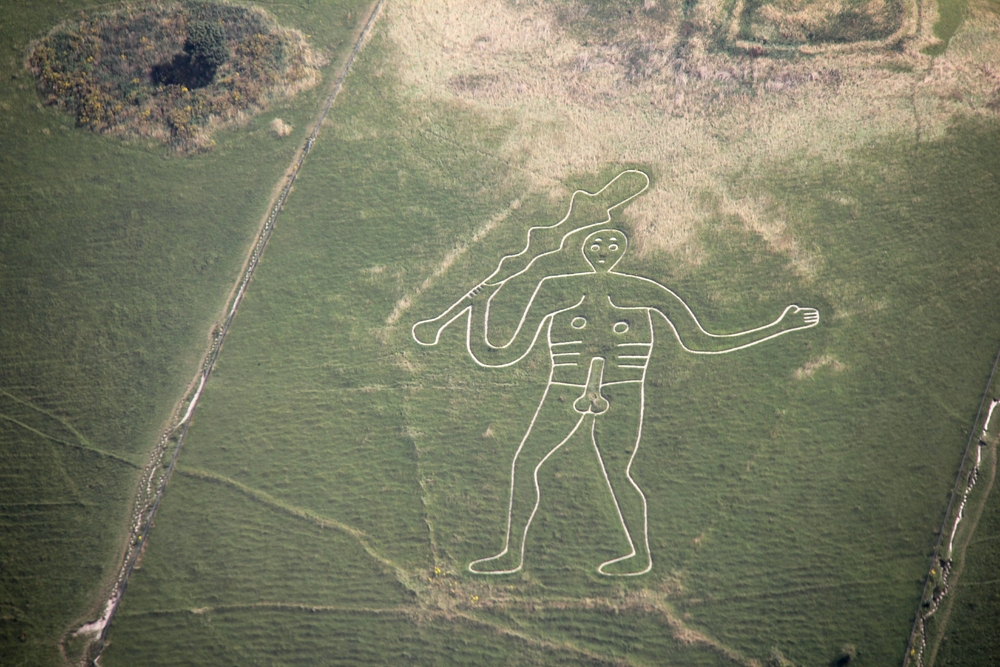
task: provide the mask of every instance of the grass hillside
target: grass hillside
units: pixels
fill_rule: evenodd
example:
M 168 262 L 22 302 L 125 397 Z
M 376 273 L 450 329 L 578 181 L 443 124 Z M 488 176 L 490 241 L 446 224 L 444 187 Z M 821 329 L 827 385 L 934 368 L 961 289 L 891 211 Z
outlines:
M 730 49 L 732 3 L 507 2 L 503 0 L 444 0 L 434 3 L 388 1 L 305 162 L 204 391 L 167 492 L 100 659 L 104 667 L 143 665 L 858 665 L 900 665 L 960 461 L 1000 339 L 997 213 L 1000 208 L 1000 82 L 990 72 L 1000 48 L 1000 26 L 991 7 L 971 1 L 941 47 L 928 24 L 908 25 L 897 48 L 850 49 L 806 52 Z M 259 3 L 329 60 L 320 85 L 214 134 L 213 150 L 182 156 L 152 140 L 98 135 L 45 101 L 25 66 L 29 44 L 92 3 L 46 3 L 0 9 L 0 505 L 0 664 L 60 665 L 80 658 L 85 643 L 65 633 L 97 617 L 119 567 L 137 478 L 204 352 L 272 194 L 317 112 L 369 3 Z M 631 472 L 648 499 L 652 571 L 639 577 L 603 577 L 595 567 L 629 548 L 591 442 L 577 434 L 540 469 L 542 501 L 528 535 L 524 571 L 504 576 L 472 575 L 467 565 L 502 548 L 512 459 L 544 391 L 550 361 L 542 345 L 509 369 L 483 369 L 469 358 L 460 325 L 451 327 L 432 348 L 415 343 L 410 326 L 441 311 L 489 275 L 500 258 L 523 248 L 529 228 L 561 220 L 576 189 L 595 192 L 626 168 L 645 171 L 651 185 L 608 222 L 631 240 L 619 270 L 667 284 L 716 333 L 770 323 L 790 302 L 820 309 L 820 326 L 724 356 L 687 355 L 662 324 L 646 378 L 643 435 Z M 995 618 L 996 495 L 984 470 L 971 507 L 983 507 L 951 599 L 937 664 L 971 664 L 988 653 Z M 752 40 L 791 22 L 766 9 L 839 13 L 848 4 L 745 3 Z M 547 258 L 510 289 L 496 314 L 512 315 L 540 276 L 580 269 L 581 258 L 571 252 Z M 600 223 L 605 208 L 582 196 L 573 218 Z M 872 41 L 866 24 L 848 21 L 849 40 Z M 556 443 L 566 432 L 548 421 L 536 427 Z M 873 2 L 849 5 L 861 12 L 898 6 Z M 995 467 L 995 424 L 987 464 Z M 802 44 L 791 31 L 778 46 Z
M 389 37 L 399 15 L 390 10 L 355 67 L 286 209 L 204 397 L 145 557 L 108 639 L 103 664 L 188 660 L 229 665 L 265 658 L 273 664 L 550 664 L 558 660 L 620 664 L 762 664 L 776 655 L 798 664 L 826 664 L 853 653 L 859 666 L 900 662 L 951 486 L 1000 335 L 994 265 L 1000 125 L 988 119 L 953 120 L 940 135 L 914 143 L 912 133 L 884 133 L 830 156 L 809 146 L 713 172 L 724 191 L 707 186 L 692 193 L 703 219 L 683 245 L 644 243 L 643 198 L 611 219 L 638 241 L 621 270 L 663 281 L 684 297 L 708 329 L 727 331 L 768 322 L 791 302 L 820 308 L 820 327 L 725 357 L 686 356 L 662 330 L 647 382 L 646 420 L 634 475 L 649 497 L 653 572 L 628 580 L 600 577 L 594 567 L 623 547 L 590 443 L 572 439 L 542 470 L 543 502 L 529 536 L 525 571 L 505 577 L 476 577 L 465 565 L 501 547 L 510 461 L 544 387 L 547 361 L 541 349 L 508 370 L 480 370 L 466 355 L 460 331 L 450 329 L 434 349 L 414 345 L 409 326 L 436 313 L 485 277 L 502 255 L 522 248 L 527 228 L 560 220 L 574 188 L 598 189 L 625 166 L 649 170 L 654 198 L 678 176 L 664 160 L 628 161 L 623 148 L 592 170 L 541 172 L 509 150 L 522 139 L 517 115 L 493 114 L 464 87 L 452 99 L 431 95 L 434 83 L 405 71 L 399 45 Z M 757 202 L 752 217 L 731 202 Z
M 140 470 L 176 402 L 195 373 L 207 339 L 265 211 L 269 194 L 290 161 L 318 107 L 322 87 L 277 105 L 239 129 L 217 134 L 215 151 L 182 160 L 155 146 L 129 145 L 76 128 L 73 117 L 43 105 L 24 62 L 29 43 L 89 3 L 6 4 L 0 12 L 0 230 L 0 500 L 4 516 L 0 532 L 0 664 L 59 665 L 58 639 L 72 624 L 93 619 L 117 568 L 132 498 Z M 339 53 L 357 17 L 357 6 L 328 6 L 320 19 L 295 8 L 276 9 L 284 21 L 303 26 L 334 55 Z M 278 140 L 267 126 L 278 114 L 295 128 L 291 136 Z

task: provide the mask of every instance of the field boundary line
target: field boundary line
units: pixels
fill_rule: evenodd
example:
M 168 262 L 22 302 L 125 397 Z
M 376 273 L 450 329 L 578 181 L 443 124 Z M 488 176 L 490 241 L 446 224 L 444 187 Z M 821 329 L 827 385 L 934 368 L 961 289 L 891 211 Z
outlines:
M 0 419 L 8 421 L 37 435 L 46 439 L 71 448 L 92 452 L 107 458 L 111 458 L 136 469 L 141 469 L 138 464 L 119 455 L 113 454 L 85 444 L 74 443 L 54 437 L 43 432 L 10 416 L 0 413 Z
M 973 536 L 986 507 L 986 501 L 994 485 L 996 474 L 997 461 L 996 457 L 997 449 L 995 444 L 985 447 L 979 447 L 979 453 L 987 449 L 986 455 L 989 459 L 988 480 L 980 502 L 973 510 L 974 516 L 969 517 L 968 537 Z M 939 605 L 942 609 L 940 624 L 936 631 L 928 662 L 929 666 L 933 667 L 942 644 L 941 637 L 943 637 L 950 620 L 950 614 L 954 606 L 954 596 L 950 596 Z M 954 559 L 955 565 L 949 573 L 951 580 L 949 588 L 957 588 L 961 583 L 961 577 L 966 561 L 966 556 L 969 545 L 967 537 L 958 557 Z M 975 483 L 973 479 L 966 490 L 960 517 L 966 501 Z M 977 476 L 980 469 L 977 465 L 972 474 Z M 958 520 L 955 525 L 957 530 Z
M 251 487 L 229 477 L 206 470 L 183 466 L 175 470 L 177 473 L 205 481 L 217 483 L 230 487 L 256 501 L 276 508 L 290 515 L 313 523 L 324 528 L 333 528 L 355 539 L 370 557 L 385 567 L 392 569 L 399 580 L 400 573 L 406 572 L 403 568 L 378 552 L 368 541 L 372 538 L 362 531 L 338 520 L 325 517 L 305 508 L 301 508 L 282 501 L 262 490 Z
M 275 609 L 273 610 L 303 611 L 313 613 L 332 612 L 359 613 L 363 614 L 413 616 L 420 608 L 415 606 L 377 607 L 366 607 L 343 605 L 312 605 L 304 603 L 270 602 L 266 602 L 227 604 L 202 607 L 153 610 L 127 613 L 123 616 L 131 618 L 182 615 L 200 615 L 204 614 Z
M 269 212 L 245 261 L 236 287 L 227 300 L 230 305 L 221 324 L 216 326 L 199 372 L 188 386 L 184 396 L 175 408 L 172 419 L 176 419 L 186 404 L 184 416 L 164 430 L 144 469 L 137 489 L 128 540 L 118 574 L 99 618 L 65 634 L 59 646 L 65 656 L 65 642 L 70 636 L 94 635 L 86 651 L 85 661 L 97 667 L 110 626 L 137 561 L 143 550 L 157 510 L 175 466 L 204 386 L 214 367 L 226 336 L 280 214 L 309 153 L 313 147 L 326 118 L 378 16 L 385 0 L 377 0 L 345 61 L 304 145 L 295 153 L 293 165 L 282 177 L 284 183 L 277 198 L 269 206 Z M 163 467 L 171 439 L 174 443 L 169 465 Z M 196 384 L 194 395 L 187 399 Z
M 947 557 L 941 556 L 946 532 L 952 540 L 961 520 L 968 496 L 976 482 L 981 461 L 983 441 L 993 410 L 1000 401 L 992 401 L 986 422 L 982 429 L 982 436 L 977 438 L 984 408 L 991 391 L 1000 361 L 1000 349 L 998 349 L 989 378 L 984 390 L 959 467 L 935 546 L 930 559 L 930 563 L 903 660 L 903 667 L 924 667 L 923 657 L 927 644 L 927 631 L 925 622 L 938 610 L 949 589 L 947 579 L 953 562 L 950 544 Z M 971 453 L 974 441 L 976 441 L 976 457 L 969 470 L 972 459 Z M 957 513 L 953 514 L 954 504 L 961 495 L 961 504 Z M 936 650 L 935 645 L 931 661 Z

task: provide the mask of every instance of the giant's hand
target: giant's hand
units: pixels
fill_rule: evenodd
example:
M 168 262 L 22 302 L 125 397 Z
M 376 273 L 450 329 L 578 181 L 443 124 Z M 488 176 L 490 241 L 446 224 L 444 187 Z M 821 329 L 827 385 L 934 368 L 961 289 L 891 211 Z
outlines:
M 816 326 L 819 322 L 820 317 L 818 309 L 804 307 L 800 307 L 794 304 L 787 307 L 779 319 L 778 324 L 781 329 L 786 331 L 791 330 L 808 328 Z

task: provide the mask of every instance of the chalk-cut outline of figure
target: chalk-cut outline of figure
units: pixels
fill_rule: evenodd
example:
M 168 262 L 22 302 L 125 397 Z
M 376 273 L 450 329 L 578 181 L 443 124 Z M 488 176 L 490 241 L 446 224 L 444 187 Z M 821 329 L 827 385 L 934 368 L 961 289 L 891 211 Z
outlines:
M 609 576 L 637 576 L 651 571 L 652 560 L 648 545 L 647 499 L 630 473 L 641 438 L 644 409 L 645 374 L 655 342 L 652 313 L 661 315 L 684 350 L 693 354 L 722 354 L 744 349 L 792 331 L 814 327 L 820 322 L 818 310 L 789 305 L 773 323 L 732 334 L 707 333 L 685 302 L 670 289 L 651 279 L 613 271 L 627 249 L 627 237 L 617 229 L 602 229 L 587 236 L 581 250 L 592 271 L 545 276 L 538 282 L 508 343 L 499 346 L 489 343 L 489 307 L 501 288 L 513 275 L 492 283 L 485 280 L 436 318 L 417 322 L 410 330 L 417 344 L 436 345 L 444 328 L 466 316 L 466 348 L 475 363 L 483 367 L 507 367 L 525 358 L 545 330 L 551 362 L 548 384 L 511 463 L 511 484 L 505 545 L 499 554 L 469 563 L 469 572 L 494 575 L 514 573 L 522 569 L 527 534 L 541 501 L 538 473 L 541 466 L 588 422 L 592 442 L 631 552 L 598 565 L 598 573 Z M 561 441 L 554 444 L 531 437 L 538 420 L 566 418 L 570 405 L 574 414 Z M 534 503 L 529 512 L 527 506 L 517 500 L 532 492 L 524 483 L 526 459 L 534 486 Z M 523 332 L 534 334 L 522 354 L 511 347 Z M 480 358 L 512 351 L 513 360 L 491 363 Z M 638 424 L 630 425 L 628 407 L 639 402 Z M 720 349 L 694 349 L 685 344 L 696 338 L 703 348 L 721 345 Z M 619 563 L 623 571 L 609 572 L 606 568 Z M 585 228 L 569 231 L 560 242 L 560 249 L 568 236 Z M 617 449 L 606 442 L 618 438 Z M 641 538 L 633 540 L 633 533 L 641 531 Z M 555 308 L 544 304 L 555 299 Z M 607 431 L 600 427 L 610 421 Z

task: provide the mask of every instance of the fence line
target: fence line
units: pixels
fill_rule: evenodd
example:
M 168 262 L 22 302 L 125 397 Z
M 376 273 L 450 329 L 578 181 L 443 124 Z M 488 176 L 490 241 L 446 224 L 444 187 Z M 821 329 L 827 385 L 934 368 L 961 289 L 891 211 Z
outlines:
M 942 556 L 942 547 L 947 533 L 952 543 L 959 523 L 963 517 L 966 501 L 977 480 L 983 442 L 979 430 L 980 420 L 994 381 L 1000 359 L 1000 349 L 998 351 L 973 424 L 944 516 L 943 523 L 930 560 L 930 565 L 903 660 L 903 667 L 923 667 L 923 657 L 927 644 L 926 623 L 936 612 L 949 591 L 948 578 L 953 562 L 950 542 L 947 555 Z M 955 502 L 961 496 L 959 509 L 953 517 L 952 512 Z M 970 455 L 974 440 L 976 444 L 976 457 Z M 982 432 L 983 436 L 989 421 L 988 416 Z M 990 408 L 990 416 L 995 405 L 993 401 Z M 971 461 L 972 469 L 967 470 Z
M 74 635 L 96 632 L 97 636 L 87 653 L 93 656 L 91 663 L 96 667 L 111 624 L 146 541 L 167 485 L 175 467 L 194 413 L 205 385 L 219 356 L 223 343 L 277 221 L 296 179 L 345 80 L 385 1 L 378 0 L 345 63 L 342 70 L 324 104 L 313 129 L 302 148 L 281 192 L 260 232 L 247 260 L 237 289 L 221 326 L 216 332 L 196 380 L 197 388 L 189 401 L 184 416 L 163 432 L 146 465 L 139 485 L 130 527 L 130 539 L 119 574 L 104 608 L 101 618 L 78 629 Z M 163 464 L 171 439 L 174 444 L 169 464 L 164 469 Z M 177 419 L 184 404 L 183 399 L 171 419 Z

